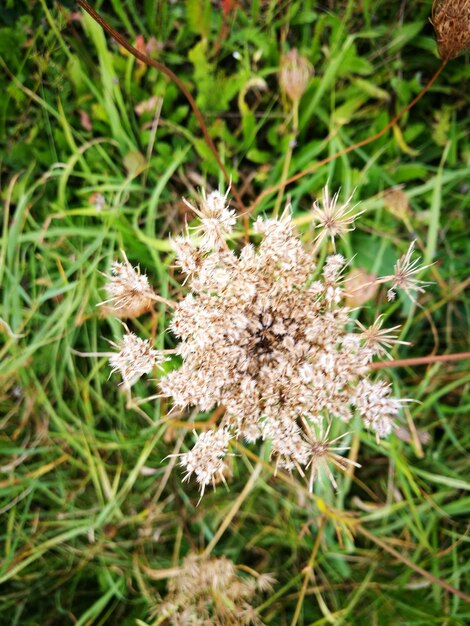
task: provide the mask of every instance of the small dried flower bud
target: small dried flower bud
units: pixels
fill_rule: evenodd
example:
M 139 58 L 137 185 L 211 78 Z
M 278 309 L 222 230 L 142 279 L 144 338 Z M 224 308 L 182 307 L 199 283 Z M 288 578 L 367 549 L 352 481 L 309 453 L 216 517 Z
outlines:
M 99 305 L 107 305 L 107 309 L 114 315 L 121 318 L 132 318 L 137 317 L 150 310 L 155 300 L 155 294 L 152 288 L 149 284 L 147 276 L 140 273 L 140 267 L 133 268 L 123 252 L 124 262 L 114 261 L 111 267 L 111 276 L 107 276 L 108 280 L 105 289 L 109 298 Z
M 404 219 L 408 216 L 409 208 L 409 202 L 408 197 L 401 187 L 397 186 L 384 191 L 383 198 L 384 206 L 394 215 L 400 219 Z
M 345 302 L 348 307 L 353 308 L 359 307 L 361 306 L 374 297 L 378 289 L 377 277 L 373 274 L 361 268 L 354 268 L 348 274 L 345 281 Z
M 257 587 L 260 591 L 265 592 L 272 592 L 275 584 L 277 582 L 275 577 L 271 574 L 267 573 L 258 575 L 257 582 L 256 580 Z
M 431 21 L 435 30 L 439 54 L 442 59 L 447 61 L 455 58 L 466 51 L 470 48 L 470 0 L 434 0 L 432 10 L 432 16 Z
M 270 420 L 265 422 L 264 427 L 263 437 L 272 441 L 272 453 L 276 458 L 276 467 L 289 469 L 307 464 L 309 459 L 309 448 L 307 443 L 302 437 L 300 428 L 292 421 L 284 420 Z
M 334 284 L 339 280 L 341 271 L 346 263 L 346 261 L 342 255 L 337 254 L 326 257 L 325 264 L 323 270 L 323 275 L 327 284 Z
M 173 247 L 176 253 L 177 264 L 184 274 L 188 277 L 192 277 L 199 271 L 202 263 L 202 255 L 189 237 L 188 235 L 183 237 L 177 237 L 173 242 Z
M 338 453 L 345 453 L 350 447 L 341 444 L 336 446 L 347 434 L 346 433 L 332 440 L 330 440 L 325 436 L 318 439 L 311 429 L 307 428 L 306 434 L 309 442 L 309 461 L 306 469 L 310 469 L 309 486 L 311 491 L 314 482 L 324 472 L 334 488 L 337 489 L 337 484 L 333 474 L 329 466 L 330 464 L 344 471 L 348 470 L 352 466 L 361 467 L 358 463 Z M 327 433 L 331 427 L 328 425 Z
M 122 377 L 124 386 L 130 388 L 142 375 L 150 373 L 156 364 L 163 362 L 163 358 L 160 353 L 152 348 L 148 340 L 141 339 L 133 333 L 128 331 L 119 344 L 113 343 L 111 344 L 120 351 L 110 357 L 110 364 L 112 368 L 112 372 L 119 371 Z
M 388 351 L 390 349 L 395 345 L 409 345 L 409 342 L 399 340 L 393 332 L 399 330 L 400 326 L 395 326 L 391 328 L 381 328 L 383 321 L 383 316 L 379 316 L 370 327 L 366 327 L 358 320 L 355 321 L 362 331 L 362 336 L 366 349 L 370 350 L 372 355 L 379 355 L 391 358 L 391 356 Z
M 292 49 L 281 57 L 281 66 L 279 80 L 281 87 L 292 102 L 299 102 L 307 87 L 310 79 L 313 74 L 313 67 L 306 58 L 300 55 L 296 49 Z

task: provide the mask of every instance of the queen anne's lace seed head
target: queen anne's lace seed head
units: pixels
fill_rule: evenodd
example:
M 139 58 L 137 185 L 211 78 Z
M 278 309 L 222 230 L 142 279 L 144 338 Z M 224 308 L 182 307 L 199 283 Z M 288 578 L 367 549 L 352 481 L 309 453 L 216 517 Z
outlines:
M 311 467 L 311 477 L 317 476 L 319 467 L 328 461 L 341 468 L 345 468 L 326 439 L 314 439 L 315 426 L 337 418 L 347 423 L 357 410 L 377 436 L 388 436 L 402 403 L 390 396 L 390 387 L 384 382 L 371 383 L 368 378 L 372 358 L 386 354 L 388 349 L 399 342 L 391 330 L 381 329 L 381 318 L 369 328 L 360 325 L 361 332 L 352 332 L 348 308 L 343 303 L 343 273 L 348 261 L 339 254 L 328 256 L 320 269 L 316 269 L 315 252 L 306 251 L 295 231 L 288 208 L 278 219 L 257 219 L 253 229 L 261 238 L 258 245 L 246 244 L 239 253 L 222 246 L 208 246 L 207 239 L 199 248 L 198 264 L 189 280 L 190 292 L 175 310 L 170 328 L 180 341 L 177 349 L 183 360 L 182 366 L 161 379 L 160 388 L 179 407 L 195 406 L 203 412 L 223 406 L 224 415 L 218 427 L 201 435 L 192 450 L 181 457 L 187 478 L 194 474 L 202 490 L 225 471 L 224 459 L 230 437 L 240 437 L 250 442 L 259 438 L 269 441 L 276 467 L 299 470 L 303 474 Z M 328 204 L 330 214 L 338 220 L 334 235 L 348 231 L 353 221 L 349 208 L 338 208 L 336 195 Z M 225 198 L 210 194 L 204 208 L 196 211 L 202 219 L 225 211 Z M 394 279 L 401 287 L 410 286 L 403 274 L 396 271 Z M 333 234 L 328 224 L 323 225 L 327 233 Z M 415 281 L 413 264 L 411 280 Z M 410 264 L 405 261 L 405 274 Z
M 262 622 L 253 606 L 255 600 L 264 592 L 271 592 L 275 579 L 269 574 L 260 575 L 250 568 L 250 573 L 241 576 L 233 562 L 224 557 L 212 558 L 191 554 L 184 559 L 182 565 L 173 574 L 168 583 L 168 593 L 161 604 L 155 608 L 155 614 L 166 617 L 170 625 L 177 626 L 206 626 L 210 624 L 214 626 L 243 625 L 261 626 Z
M 213 250 L 219 250 L 226 247 L 225 239 L 230 235 L 236 222 L 235 212 L 226 205 L 227 196 L 223 196 L 219 191 L 214 191 L 207 195 L 203 192 L 199 203 L 199 207 L 196 207 L 184 199 L 185 204 L 200 218 L 200 224 L 195 229 L 200 239 L 199 243 L 200 249 L 206 252 Z
M 409 342 L 399 340 L 393 332 L 396 331 L 401 327 L 397 326 L 389 329 L 382 329 L 383 320 L 383 316 L 379 316 L 371 326 L 367 328 L 358 320 L 355 321 L 362 331 L 362 336 L 364 340 L 364 346 L 370 349 L 374 355 L 391 357 L 389 351 L 394 345 L 409 345 Z
M 307 470 L 309 470 L 309 485 L 311 490 L 314 482 L 324 472 L 335 489 L 338 487 L 334 475 L 329 466 L 330 464 L 339 468 L 344 471 L 353 466 L 360 467 L 360 465 L 354 461 L 337 453 L 338 452 L 346 452 L 349 448 L 343 445 L 335 445 L 348 434 L 346 433 L 332 440 L 328 440 L 328 431 L 325 437 L 317 437 L 307 425 L 307 437 L 310 447 L 309 461 L 307 465 Z
M 394 419 L 397 415 L 404 401 L 396 398 L 390 397 L 391 390 L 391 386 L 383 381 L 372 382 L 367 379 L 362 379 L 356 387 L 354 403 L 361 414 L 367 426 L 373 430 L 379 438 L 388 436 L 392 432 Z
M 186 276 L 190 293 L 175 306 L 170 328 L 178 340 L 175 350 L 183 362 L 180 367 L 164 375 L 159 382 L 161 393 L 172 397 L 174 406 L 183 409 L 192 406 L 205 413 L 218 408 L 222 416 L 212 429 L 199 435 L 192 449 L 179 456 L 187 479 L 194 475 L 202 494 L 208 485 L 223 480 L 228 469 L 224 460 L 232 437 L 251 441 L 267 440 L 276 468 L 298 471 L 311 482 L 324 472 L 336 486 L 329 464 L 345 471 L 350 463 L 343 455 L 346 446 L 337 447 L 323 435 L 334 419 L 348 423 L 356 412 L 379 438 L 391 433 L 403 402 L 391 395 L 390 385 L 383 381 L 370 381 L 369 376 L 373 358 L 386 356 L 393 346 L 404 343 L 393 334 L 397 327 L 383 330 L 380 316 L 370 327 L 354 324 L 350 309 L 343 303 L 348 287 L 344 274 L 348 261 L 339 254 L 327 256 L 321 267 L 317 267 L 316 248 L 307 250 L 296 234 L 289 207 L 276 219 L 258 218 L 253 226 L 258 244 L 247 243 L 239 250 L 232 250 L 225 241 L 235 223 L 234 213 L 226 205 L 228 199 L 217 191 L 207 195 L 203 194 L 198 208 L 190 206 L 200 220 L 193 237 L 180 237 L 175 242 L 178 263 Z M 114 370 L 119 370 L 128 387 L 162 360 L 161 354 L 151 348 L 150 344 L 129 332 L 110 361 Z M 327 236 L 341 235 L 351 229 L 354 217 L 348 202 L 340 208 L 336 194 L 331 200 L 326 190 L 322 208 L 317 207 L 317 215 Z M 393 274 L 376 280 L 409 293 L 423 291 L 424 283 L 415 276 L 423 269 L 412 257 L 413 243 L 406 254 L 396 263 Z
M 152 348 L 148 340 L 141 339 L 132 332 L 127 332 L 119 343 L 111 343 L 119 351 L 110 357 L 110 364 L 112 368 L 112 372 L 119 371 L 122 377 L 123 383 L 125 387 L 130 388 L 142 376 L 151 372 L 154 367 L 162 362 L 163 358 L 160 353 Z
M 187 278 L 196 276 L 201 267 L 202 261 L 203 259 L 201 254 L 197 247 L 187 233 L 186 236 L 177 237 L 173 242 L 173 247 L 176 253 L 177 265 L 186 276 Z

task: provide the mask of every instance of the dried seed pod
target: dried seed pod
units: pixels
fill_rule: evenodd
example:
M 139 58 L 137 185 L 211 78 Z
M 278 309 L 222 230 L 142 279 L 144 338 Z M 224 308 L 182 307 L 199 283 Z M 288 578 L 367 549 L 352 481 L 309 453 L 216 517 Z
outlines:
M 395 186 L 384 191 L 383 196 L 384 207 L 389 210 L 393 215 L 400 219 L 407 219 L 409 212 L 409 202 L 408 197 L 401 186 Z
M 297 49 L 292 49 L 281 57 L 281 66 L 279 80 L 281 87 L 292 102 L 299 102 L 307 87 L 310 78 L 313 74 L 313 68 L 307 59 L 299 54 Z
M 432 16 L 431 21 L 435 30 L 439 55 L 445 61 L 452 60 L 470 48 L 470 0 L 434 0 L 432 10 Z

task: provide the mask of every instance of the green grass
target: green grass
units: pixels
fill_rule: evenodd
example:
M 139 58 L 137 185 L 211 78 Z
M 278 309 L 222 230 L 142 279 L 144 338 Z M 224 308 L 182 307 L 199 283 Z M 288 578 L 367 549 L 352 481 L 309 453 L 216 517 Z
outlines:
M 212 546 L 212 553 L 277 576 L 275 591 L 259 608 L 264 624 L 291 625 L 298 604 L 298 625 L 464 625 L 470 621 L 470 605 L 384 549 L 383 542 L 420 568 L 464 592 L 469 590 L 469 377 L 464 362 L 390 370 L 397 394 L 416 399 L 400 424 L 412 435 L 409 442 L 394 436 L 380 445 L 356 424 L 350 439 L 362 465 L 353 478 L 338 475 L 338 494 L 323 480 L 310 495 L 298 477 L 277 477 L 266 462 L 253 486 L 237 501 L 264 450 L 254 445 L 234 458 L 231 488 L 208 492 L 199 505 L 196 485 L 181 483 L 182 474 L 168 455 L 191 445 L 191 430 L 176 428 L 165 418 L 168 406 L 150 402 L 130 410 L 104 357 L 83 358 L 76 352 L 103 352 L 123 331 L 118 321 L 100 316 L 103 275 L 122 248 L 134 264 L 140 263 L 161 295 L 178 298 L 183 291 L 174 274 L 169 236 L 181 232 L 187 216 L 180 200 L 205 183 L 216 187 L 223 180 L 185 99 L 167 79 L 121 52 L 88 17 L 67 23 L 68 11 L 41 0 L 30 9 L 21 1 L 5 13 L 1 41 L 0 168 L 3 215 L 0 257 L 0 401 L 2 584 L 1 625 L 153 625 L 151 613 L 167 582 L 153 579 L 152 571 L 177 565 L 187 552 Z M 195 95 L 226 167 L 247 204 L 280 179 L 289 140 L 289 108 L 276 83 L 282 45 L 297 46 L 315 67 L 315 75 L 300 105 L 300 128 L 289 171 L 289 175 L 376 132 L 417 93 L 439 66 L 429 18 L 431 3 L 357 2 L 252 2 L 224 17 L 219 3 L 114 0 L 103 9 L 108 21 L 129 38 L 154 36 L 159 44 L 156 56 L 175 71 Z M 404 328 L 401 337 L 413 343 L 394 355 L 399 358 L 468 350 L 468 237 L 470 150 L 468 140 L 469 66 L 464 56 L 450 63 L 429 93 L 399 124 L 400 129 L 315 171 L 287 190 L 304 240 L 313 239 L 309 208 L 326 183 L 356 197 L 367 210 L 340 249 L 360 268 L 387 273 L 414 236 L 426 262 L 436 263 L 426 277 L 433 281 L 417 308 L 404 298 L 389 306 L 384 299 L 361 314 L 369 322 L 379 311 Z M 385 207 L 381 191 L 399 183 L 409 197 L 409 211 L 400 217 Z M 152 112 L 138 117 L 133 107 L 154 95 L 162 99 L 157 128 Z M 157 345 L 169 340 L 165 307 L 158 311 Z M 142 335 L 149 335 L 154 319 L 143 317 L 132 325 Z M 153 382 L 138 382 L 134 394 L 140 398 L 155 392 Z M 269 214 L 275 203 L 275 193 L 258 205 L 257 212 Z M 218 531 L 232 511 L 236 515 L 223 533 Z

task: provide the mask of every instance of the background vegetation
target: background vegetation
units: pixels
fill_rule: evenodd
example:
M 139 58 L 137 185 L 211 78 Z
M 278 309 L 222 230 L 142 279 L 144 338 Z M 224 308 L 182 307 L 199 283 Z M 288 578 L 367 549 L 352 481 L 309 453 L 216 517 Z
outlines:
M 323 480 L 311 496 L 297 477 L 273 477 L 269 464 L 245 491 L 260 449 L 253 445 L 234 459 L 230 490 L 209 491 L 197 508 L 197 486 L 181 483 L 181 473 L 166 456 L 191 444 L 191 431 L 163 418 L 168 408 L 156 402 L 129 409 L 105 358 L 85 358 L 76 354 L 110 350 L 107 341 L 121 336 L 121 324 L 100 314 L 102 275 L 121 249 L 146 271 L 160 294 L 177 298 L 181 288 L 173 270 L 168 236 L 180 232 L 188 215 L 180 199 L 203 186 L 216 187 L 223 179 L 184 97 L 167 79 L 122 51 L 70 2 L 60 8 L 46 1 L 7 3 L 0 11 L 0 77 L 1 195 L 4 206 L 0 260 L 1 308 L 0 360 L 2 597 L 0 623 L 7 625 L 151 625 L 152 612 L 166 585 L 159 571 L 177 564 L 186 553 L 213 545 L 212 553 L 276 576 L 275 594 L 267 597 L 258 614 L 266 624 L 462 625 L 470 623 L 470 605 L 439 581 L 465 591 L 469 576 L 469 374 L 462 363 L 392 370 L 391 375 L 402 396 L 419 400 L 405 415 L 397 435 L 378 446 L 371 435 L 354 427 L 349 443 L 363 466 L 352 475 L 339 475 L 337 493 Z M 440 65 L 429 19 L 432 2 L 399 0 L 252 2 L 189 0 L 185 2 L 116 0 L 93 3 L 119 31 L 174 70 L 195 96 L 226 167 L 247 204 L 280 179 L 286 153 L 292 143 L 290 106 L 277 84 L 281 53 L 296 46 L 316 70 L 300 105 L 299 128 L 289 170 L 291 174 L 375 132 L 415 96 Z M 407 299 L 370 306 L 364 320 L 381 310 L 403 326 L 402 337 L 413 344 L 400 350 L 400 357 L 463 351 L 468 343 L 468 227 L 470 164 L 468 129 L 470 68 L 464 56 L 451 62 L 425 98 L 386 136 L 315 171 L 287 190 L 305 241 L 312 238 L 311 204 L 326 183 L 362 201 L 365 212 L 352 236 L 340 246 L 357 267 L 385 274 L 415 236 L 426 262 L 436 262 L 429 274 L 433 282 L 417 308 Z M 132 323 L 142 336 L 166 326 L 165 309 Z M 382 192 L 399 184 L 409 204 L 393 202 Z M 276 194 L 265 197 L 254 212 L 271 212 Z M 154 383 L 146 381 L 135 387 L 140 398 L 153 393 Z M 441 580 L 434 583 L 412 564 Z M 162 346 L 166 336 L 159 331 L 156 341 Z

